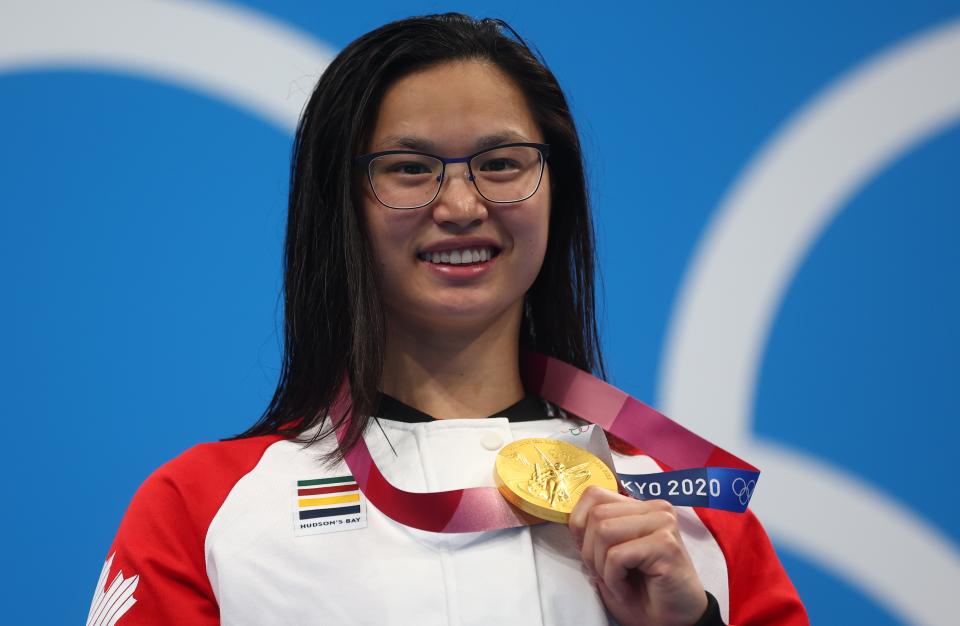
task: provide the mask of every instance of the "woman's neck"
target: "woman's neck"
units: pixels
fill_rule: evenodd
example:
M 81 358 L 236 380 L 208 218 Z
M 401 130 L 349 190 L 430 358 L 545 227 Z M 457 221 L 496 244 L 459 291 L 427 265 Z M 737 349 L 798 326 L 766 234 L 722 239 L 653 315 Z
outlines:
M 442 331 L 426 330 L 421 326 L 388 323 L 386 347 L 381 388 L 383 392 L 429 415 L 439 418 L 483 418 L 519 401 L 524 395 L 519 369 L 519 346 L 520 310 L 508 312 L 481 330 Z

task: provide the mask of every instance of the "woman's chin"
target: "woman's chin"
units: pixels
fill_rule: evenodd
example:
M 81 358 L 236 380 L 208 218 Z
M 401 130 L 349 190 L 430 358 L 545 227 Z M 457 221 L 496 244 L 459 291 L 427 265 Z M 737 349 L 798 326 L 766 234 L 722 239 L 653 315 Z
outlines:
M 459 298 L 438 300 L 426 305 L 421 305 L 417 313 L 411 315 L 411 309 L 406 309 L 406 314 L 393 315 L 390 313 L 397 313 L 396 309 L 392 312 L 388 311 L 388 316 L 392 317 L 394 322 L 403 323 L 403 317 L 410 324 L 428 329 L 432 332 L 448 332 L 481 331 L 508 321 L 513 317 L 522 315 L 522 298 L 509 302 L 493 302 L 487 299 L 464 298 L 462 294 Z

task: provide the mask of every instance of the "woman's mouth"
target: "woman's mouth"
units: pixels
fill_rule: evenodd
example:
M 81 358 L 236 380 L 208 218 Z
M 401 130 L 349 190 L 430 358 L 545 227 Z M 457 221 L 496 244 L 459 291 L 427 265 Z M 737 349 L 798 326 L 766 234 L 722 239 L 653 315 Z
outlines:
M 436 252 L 422 252 L 418 254 L 418 258 L 423 261 L 434 264 L 443 265 L 468 265 L 484 263 L 494 258 L 499 254 L 500 250 L 493 247 L 487 246 L 485 247 L 476 247 L 459 249 L 447 250 Z

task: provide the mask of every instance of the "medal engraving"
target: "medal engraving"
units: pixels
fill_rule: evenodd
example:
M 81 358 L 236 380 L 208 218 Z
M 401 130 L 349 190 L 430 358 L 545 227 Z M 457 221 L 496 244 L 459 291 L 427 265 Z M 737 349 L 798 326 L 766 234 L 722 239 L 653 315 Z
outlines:
M 496 461 L 495 476 L 499 491 L 512 504 L 525 512 L 542 519 L 566 524 L 571 512 L 583 491 L 590 485 L 597 485 L 612 491 L 618 490 L 615 476 L 602 461 L 587 451 L 568 443 L 550 439 L 522 439 L 506 446 L 500 451 Z
M 519 453 L 514 455 L 514 460 L 522 464 L 534 468 L 527 481 L 517 481 L 528 493 L 543 500 L 553 508 L 566 503 L 571 499 L 571 494 L 591 476 L 588 461 L 568 468 L 564 462 L 553 462 L 538 446 L 532 446 L 542 460 L 532 464 Z M 562 451 L 558 456 L 565 456 Z

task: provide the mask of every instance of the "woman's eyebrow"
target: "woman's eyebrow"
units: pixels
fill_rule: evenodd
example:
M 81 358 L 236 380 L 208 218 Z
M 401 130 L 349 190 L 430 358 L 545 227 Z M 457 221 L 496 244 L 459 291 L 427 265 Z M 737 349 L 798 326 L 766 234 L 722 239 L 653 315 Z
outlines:
M 491 148 L 501 144 L 512 142 L 525 142 L 530 141 L 522 135 L 512 130 L 505 130 L 497 133 L 484 136 L 478 139 L 474 145 L 476 150 L 483 150 L 487 148 Z
M 384 149 L 395 146 L 417 151 L 435 153 L 437 148 L 435 143 L 428 139 L 411 135 L 389 135 L 377 144 L 376 149 Z M 474 149 L 479 151 L 505 143 L 530 140 L 517 132 L 510 130 L 505 130 L 499 132 L 482 136 L 474 142 Z
M 435 144 L 428 139 L 407 135 L 392 135 L 386 137 L 375 146 L 379 149 L 384 149 L 390 146 L 397 146 L 417 151 L 428 152 L 433 152 L 435 148 Z

